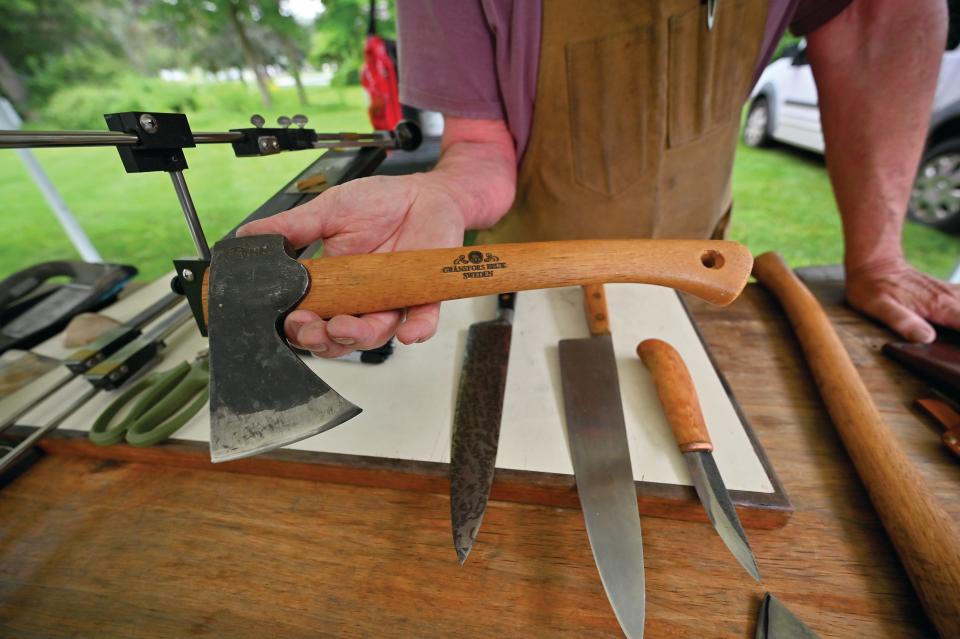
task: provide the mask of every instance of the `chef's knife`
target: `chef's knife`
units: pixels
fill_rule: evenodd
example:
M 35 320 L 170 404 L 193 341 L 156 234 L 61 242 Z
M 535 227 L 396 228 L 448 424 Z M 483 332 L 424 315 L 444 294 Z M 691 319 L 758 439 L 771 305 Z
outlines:
M 817 635 L 778 600 L 768 592 L 762 601 L 757 623 L 756 639 L 820 639 Z
M 605 591 L 624 633 L 630 638 L 642 638 L 645 613 L 645 586 L 640 518 L 620 394 L 616 363 L 609 327 L 603 285 L 584 286 L 584 300 L 591 337 L 559 341 L 559 357 L 568 441 L 581 505 L 592 550 Z
M 466 559 L 476 538 L 486 507 L 494 475 L 512 330 L 512 322 L 516 293 L 506 293 L 498 296 L 498 316 L 492 320 L 475 323 L 469 329 L 455 410 L 449 471 L 450 487 L 451 519 L 454 544 L 461 566 Z
M 638 345 L 637 352 L 652 374 L 660 400 L 692 477 L 696 491 L 713 526 L 737 560 L 758 583 L 761 577 L 756 562 L 731 500 L 712 455 L 713 446 L 701 411 L 695 388 L 688 370 L 679 354 L 670 344 L 658 339 L 648 339 Z

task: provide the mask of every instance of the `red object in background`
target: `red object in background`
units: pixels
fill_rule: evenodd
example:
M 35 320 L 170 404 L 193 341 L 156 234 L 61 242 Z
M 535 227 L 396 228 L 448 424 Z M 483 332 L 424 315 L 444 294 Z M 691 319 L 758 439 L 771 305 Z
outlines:
M 370 13 L 368 34 L 364 50 L 364 64 L 361 70 L 361 83 L 369 95 L 370 103 L 368 110 L 372 126 L 377 130 L 393 130 L 402 118 L 402 113 L 399 99 L 397 73 L 395 64 L 389 53 L 385 40 L 376 34 L 375 21 L 375 0 L 370 2 Z

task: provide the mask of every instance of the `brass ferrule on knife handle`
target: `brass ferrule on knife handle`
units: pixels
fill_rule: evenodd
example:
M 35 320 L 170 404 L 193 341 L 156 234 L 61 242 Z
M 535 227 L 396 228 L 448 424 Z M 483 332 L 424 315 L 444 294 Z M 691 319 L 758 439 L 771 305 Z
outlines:
M 765 253 L 757 258 L 753 272 L 758 281 L 776 296 L 786 312 L 832 420 L 851 459 L 927 613 L 942 637 L 960 637 L 960 552 L 960 529 L 939 503 L 921 474 L 910 460 L 879 412 L 843 344 L 818 301 L 776 253 Z
M 590 334 L 594 336 L 611 334 L 605 292 L 603 284 L 590 284 L 582 287 L 584 298 L 584 306 L 585 314 Z
M 753 257 L 746 248 L 735 242 L 707 240 L 574 240 L 568 241 L 507 244 L 329 257 L 301 261 L 310 274 L 310 289 L 296 308 L 310 310 L 322 317 L 387 310 L 449 300 L 527 290 L 598 283 L 643 283 L 661 285 L 684 291 L 717 305 L 727 305 L 741 293 L 749 277 Z M 208 273 L 217 266 L 215 260 L 204 276 L 203 309 L 207 318 Z
M 664 411 L 677 441 L 681 452 L 711 452 L 713 447 L 703 416 L 694 384 L 687 368 L 679 353 L 667 342 L 657 339 L 646 339 L 637 346 L 638 354 L 651 373 Z

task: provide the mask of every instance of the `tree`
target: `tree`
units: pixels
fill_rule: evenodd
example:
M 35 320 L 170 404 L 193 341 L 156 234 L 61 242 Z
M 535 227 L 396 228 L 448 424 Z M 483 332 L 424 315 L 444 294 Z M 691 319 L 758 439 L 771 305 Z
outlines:
M 272 106 L 272 100 L 265 68 L 252 44 L 248 35 L 245 21 L 251 17 L 250 4 L 244 0 L 220 0 L 219 4 L 225 5 L 226 13 L 239 41 L 241 49 L 248 65 L 254 72 L 261 95 L 263 106 L 268 109 Z
M 280 0 L 260 0 L 259 5 L 262 15 L 260 22 L 267 32 L 265 34 L 267 43 L 276 45 L 278 50 L 274 58 L 279 61 L 291 76 L 297 88 L 299 100 L 302 106 L 308 106 L 307 95 L 302 81 L 300 71 L 305 61 L 310 42 L 310 33 L 291 16 L 285 13 Z
M 359 84 L 359 73 L 363 60 L 363 50 L 369 23 L 370 7 L 370 0 L 329 0 L 324 4 L 325 9 L 315 22 L 316 32 L 310 58 L 317 65 L 330 64 L 336 68 L 336 78 L 339 83 L 348 84 Z M 377 33 L 386 38 L 395 38 L 394 9 L 394 0 L 375 0 Z
M 4 0 L 0 5 L 0 91 L 24 114 L 30 115 L 32 94 L 38 87 L 44 96 L 65 82 L 70 82 L 76 73 L 66 73 L 53 77 L 44 71 L 53 64 L 63 70 L 71 68 L 71 58 L 79 59 L 81 66 L 90 59 L 104 51 L 115 56 L 121 53 L 110 33 L 104 10 L 115 7 L 115 0 L 77 0 L 65 3 L 52 3 L 41 0 Z M 84 68 L 85 75 L 101 73 L 96 64 Z M 46 85 L 34 86 L 31 81 L 42 76 Z M 105 60 L 101 60 L 100 65 L 112 66 Z
M 230 38 L 237 44 L 246 67 L 251 69 L 255 75 L 263 106 L 269 109 L 273 104 L 262 49 L 255 46 L 250 36 L 250 30 L 263 14 L 256 0 L 153 0 L 153 14 L 157 19 L 169 21 L 183 43 L 192 51 L 223 52 L 223 47 L 206 47 L 204 43 L 212 39 Z M 222 68 L 220 59 L 208 59 L 203 66 L 208 69 Z

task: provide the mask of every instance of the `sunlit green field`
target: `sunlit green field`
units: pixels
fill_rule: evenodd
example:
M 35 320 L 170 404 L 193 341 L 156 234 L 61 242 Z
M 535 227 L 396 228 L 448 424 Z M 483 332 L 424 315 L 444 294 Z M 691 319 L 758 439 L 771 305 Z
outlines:
M 196 254 L 169 178 L 165 173 L 126 174 L 114 148 L 62 148 L 33 150 L 104 260 L 134 264 L 143 278 L 152 279 L 171 269 L 170 257 Z M 289 153 L 263 158 L 235 158 L 229 145 L 203 145 L 186 151 L 189 167 L 185 175 L 209 242 L 213 242 L 268 198 L 318 155 L 309 152 Z M 5 205 L 0 220 L 0 274 L 8 274 L 38 261 L 77 257 L 74 250 L 13 150 L 0 150 L 0 201 Z M 370 130 L 362 89 L 314 90 L 311 97 L 315 105 L 309 109 L 310 126 L 326 131 Z M 214 131 L 245 126 L 257 103 L 252 94 L 251 110 L 235 113 L 208 109 L 189 115 L 192 130 Z M 275 108 L 265 115 L 270 123 L 280 114 L 292 115 L 301 111 L 291 91 L 278 91 Z
M 171 269 L 170 258 L 195 252 L 167 175 L 161 174 L 126 175 L 114 149 L 109 148 L 87 149 L 42 149 L 34 151 L 104 259 L 132 264 L 140 269 L 142 278 L 152 279 Z M 735 210 L 731 236 L 747 244 L 755 253 L 776 248 L 794 266 L 840 262 L 842 255 L 840 224 L 821 158 L 785 149 L 759 150 L 740 148 L 735 170 Z M 228 145 L 207 145 L 186 151 L 190 169 L 185 173 L 208 237 L 212 242 L 274 193 L 315 156 L 308 153 L 290 153 L 272 157 L 235 159 Z M 77 257 L 62 231 L 13 150 L 0 150 L 0 275 L 5 275 L 39 261 Z M 363 93 L 360 89 L 310 88 L 311 108 L 299 108 L 292 90 L 279 90 L 267 121 L 304 110 L 310 118 L 310 126 L 326 131 L 369 130 Z M 940 276 L 948 275 L 960 255 L 960 239 L 909 224 L 904 238 L 909 257 L 919 268 Z M 254 93 L 225 107 L 226 100 L 214 100 L 203 94 L 223 89 L 205 86 L 197 91 L 198 112 L 188 114 L 194 130 L 223 130 L 243 126 L 258 104 Z
M 843 248 L 840 221 L 822 158 L 818 155 L 785 147 L 765 149 L 751 149 L 740 144 L 735 165 L 734 188 L 734 213 L 730 238 L 743 242 L 756 254 L 769 250 L 780 251 L 792 266 L 841 263 Z M 920 269 L 940 277 L 949 276 L 960 257 L 960 236 L 953 236 L 908 222 L 904 234 L 904 244 L 908 259 Z

